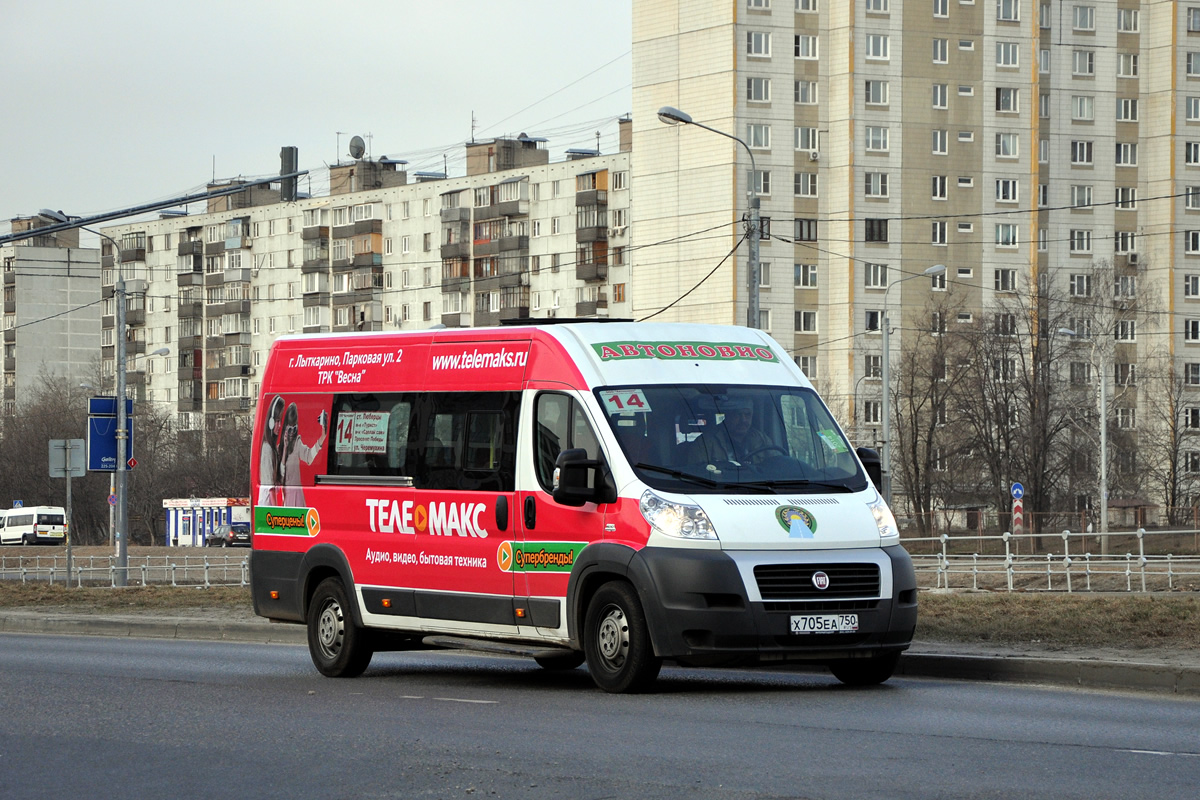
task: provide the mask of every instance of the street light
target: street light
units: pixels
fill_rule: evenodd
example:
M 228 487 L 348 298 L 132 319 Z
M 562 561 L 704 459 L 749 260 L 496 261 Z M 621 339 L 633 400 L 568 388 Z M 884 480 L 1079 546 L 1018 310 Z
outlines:
M 681 124 L 692 125 L 736 141 L 744 147 L 750 159 L 751 170 L 748 185 L 749 192 L 748 233 L 748 265 L 747 286 L 748 296 L 747 327 L 760 328 L 759 314 L 760 298 L 759 286 L 760 278 L 759 251 L 760 237 L 760 199 L 757 194 L 755 186 L 757 171 L 753 153 L 745 141 L 733 135 L 695 121 L 689 114 L 674 107 L 664 106 L 658 110 L 658 117 L 661 122 L 671 125 Z
M 120 246 L 113 238 L 102 232 L 82 225 L 76 226 L 105 239 L 112 245 L 117 273 L 117 280 L 114 289 L 116 304 L 115 402 L 117 426 L 116 435 L 117 451 L 116 468 L 113 479 L 113 492 L 116 502 L 114 527 L 117 549 L 117 571 L 113 578 L 117 586 L 127 586 L 128 545 L 127 524 L 127 472 L 129 425 L 125 406 L 126 382 L 126 290 L 122 267 Z M 38 213 L 42 216 L 63 223 L 77 222 L 79 218 L 72 218 L 60 211 L 44 209 Z
M 1107 404 L 1106 373 L 1107 359 L 1103 365 L 1097 359 L 1096 338 L 1089 336 L 1091 343 L 1091 363 L 1095 364 L 1099 383 L 1098 399 L 1099 405 L 1100 435 L 1099 482 L 1101 556 L 1108 554 L 1108 500 L 1107 477 Z M 1075 338 L 1082 338 L 1072 329 L 1060 328 L 1058 332 Z
M 930 267 L 920 273 L 908 276 L 889 284 L 885 290 L 883 299 L 881 379 L 882 383 L 882 433 L 881 476 L 884 500 L 890 507 L 892 498 L 890 460 L 890 406 L 891 402 L 890 381 L 890 320 L 888 312 L 888 295 L 894 286 L 914 278 L 934 276 L 945 272 L 947 266 L 938 264 Z

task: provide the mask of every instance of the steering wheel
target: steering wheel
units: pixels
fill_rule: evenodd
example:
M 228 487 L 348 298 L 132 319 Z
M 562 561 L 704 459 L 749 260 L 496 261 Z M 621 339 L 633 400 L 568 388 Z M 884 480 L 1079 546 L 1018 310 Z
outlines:
M 789 457 L 790 455 L 788 451 L 783 447 L 773 444 L 768 444 L 757 449 L 747 454 L 745 458 L 749 459 L 761 453 L 774 450 L 777 451 L 785 457 Z

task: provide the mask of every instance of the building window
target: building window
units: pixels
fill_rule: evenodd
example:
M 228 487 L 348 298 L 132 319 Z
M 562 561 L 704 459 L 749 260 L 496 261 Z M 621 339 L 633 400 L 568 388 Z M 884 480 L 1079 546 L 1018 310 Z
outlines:
M 794 54 L 795 58 L 805 60 L 815 60 L 819 58 L 819 40 L 817 36 L 813 35 L 796 35 L 794 38 Z
M 1071 141 L 1070 145 L 1071 151 L 1071 163 L 1075 165 L 1089 165 L 1093 164 L 1093 143 L 1090 141 Z
M 888 241 L 888 219 L 868 219 L 865 220 L 865 241 L 872 243 L 882 243 Z
M 815 105 L 818 101 L 818 85 L 816 81 L 795 81 L 795 103 L 806 105 Z
M 1118 57 L 1118 77 L 1125 78 L 1137 78 L 1139 73 L 1139 57 L 1137 53 L 1121 53 Z
M 747 55 L 753 57 L 770 57 L 771 53 L 771 35 L 769 32 L 747 31 Z
M 997 202 L 1014 203 L 1019 201 L 1019 181 L 1016 179 L 997 179 L 995 185 L 995 198 Z
M 885 126 L 874 126 L 868 125 L 866 128 L 866 150 L 876 152 L 886 152 L 889 148 L 889 128 Z
M 770 86 L 771 82 L 769 78 L 759 78 L 751 77 L 747 79 L 747 98 L 748 102 L 770 102 Z
M 752 191 L 759 195 L 770 195 L 771 191 L 771 174 L 769 170 L 758 170 L 751 173 Z
M 1014 68 L 1019 66 L 1019 44 L 1016 42 L 1010 42 L 1002 41 L 996 43 L 996 66 L 1003 68 Z
M 875 309 L 865 310 L 864 321 L 864 330 L 871 332 L 877 332 L 881 330 L 882 320 L 882 311 Z
M 1114 338 L 1118 341 L 1136 341 L 1136 320 L 1118 320 L 1114 327 Z
M 1016 290 L 1016 270 L 1008 268 L 994 270 L 994 287 L 995 291 L 1011 292 Z
M 795 127 L 795 150 L 815 152 L 819 151 L 819 138 L 818 129 L 813 127 Z
M 805 172 L 794 174 L 794 195 L 801 197 L 818 197 L 818 177 L 817 173 L 810 173 Z
M 869 425 L 878 425 L 881 421 L 881 411 L 882 405 L 881 401 L 871 400 L 866 400 L 863 404 L 863 423 Z
M 1117 121 L 1134 122 L 1138 121 L 1139 116 L 1138 111 L 1138 100 L 1135 98 L 1120 98 L 1117 102 Z
M 1186 75 L 1189 77 L 1195 77 L 1200 76 L 1200 52 L 1190 51 L 1186 55 Z
M 873 80 L 865 80 L 864 102 L 868 105 L 887 105 L 889 101 L 889 85 L 887 81 Z
M 934 175 L 931 181 L 931 198 L 935 200 L 947 200 L 947 176 L 941 175 Z
M 1120 210 L 1136 210 L 1137 204 L 1137 191 L 1136 187 L 1117 187 L 1116 192 L 1116 208 Z M 1200 187 L 1187 187 L 1187 191 L 1186 200 L 1189 201 L 1195 198 L 1197 205 L 1188 207 L 1200 208 Z
M 866 197 L 873 198 L 886 198 L 889 196 L 888 185 L 888 174 L 879 172 L 865 172 L 864 193 Z
M 932 130 L 932 153 L 936 155 L 946 155 L 948 152 L 948 132 L 945 130 Z
M 1073 53 L 1073 65 L 1072 69 L 1073 75 L 1080 76 L 1090 76 L 1094 75 L 1094 52 L 1085 50 L 1075 50 Z
M 794 284 L 796 288 L 817 288 L 817 264 L 796 264 L 794 267 Z
M 770 149 L 771 129 L 769 125 L 763 124 L 754 124 L 752 123 L 747 125 L 747 142 L 750 147 L 756 149 Z
M 794 237 L 796 241 L 814 242 L 818 241 L 818 224 L 816 219 L 804 219 L 798 218 L 794 220 Z
M 1117 26 L 1118 32 L 1125 33 L 1139 33 L 1139 11 L 1135 9 L 1118 9 Z
M 887 282 L 887 264 L 866 264 L 864 270 L 864 284 L 866 288 L 886 288 Z
M 946 84 L 932 84 L 932 107 L 936 109 L 946 109 L 948 106 L 948 89 Z
M 1078 121 L 1094 121 L 1094 98 L 1091 96 L 1072 96 L 1072 119 Z
M 1073 9 L 1073 30 L 1078 31 L 1095 31 L 1095 8 L 1091 6 L 1076 5 Z
M 881 34 L 868 34 L 866 38 L 866 58 L 870 60 L 889 60 L 889 36 Z
M 997 158 L 1015 158 L 1019 157 L 1019 135 L 1015 133 L 997 133 L 995 140 L 995 154 Z
M 931 224 L 931 244 L 938 246 L 945 246 L 947 243 L 947 225 L 946 221 L 933 221 Z
M 995 106 L 997 112 L 1012 113 L 1019 113 L 1019 89 L 1010 87 L 997 87 L 995 98 L 996 99 Z
M 818 333 L 817 311 L 799 311 L 800 321 L 799 330 L 804 333 Z
M 1000 223 L 995 225 L 995 243 L 997 247 L 1004 248 L 1014 248 L 1018 246 L 1018 225 L 1010 223 Z
M 934 38 L 932 41 L 933 57 L 932 59 L 934 64 L 944 64 L 948 63 L 948 42 L 946 39 Z
M 1185 120 L 1191 122 L 1200 121 L 1200 97 L 1196 96 L 1187 96 L 1185 99 Z
M 996 0 L 996 17 L 997 21 L 1016 22 L 1020 21 L 1020 0 Z
M 1072 229 L 1069 233 L 1069 248 L 1071 253 L 1076 254 L 1090 254 L 1092 251 L 1092 231 L 1085 229 Z
M 1138 144 L 1135 142 L 1116 143 L 1116 166 L 1137 166 L 1138 160 Z

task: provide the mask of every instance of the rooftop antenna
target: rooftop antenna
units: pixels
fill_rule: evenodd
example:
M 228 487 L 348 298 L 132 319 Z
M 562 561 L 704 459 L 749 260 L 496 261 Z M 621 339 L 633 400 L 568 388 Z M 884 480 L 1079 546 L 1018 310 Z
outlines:
M 443 153 L 443 161 L 444 163 L 443 174 L 448 177 L 448 158 L 446 153 Z
M 600 154 L 600 146 L 601 132 L 597 130 L 595 134 L 596 138 L 596 150 L 597 154 Z
M 336 142 L 336 151 L 337 159 L 334 165 L 340 165 L 340 157 L 341 153 L 340 148 L 340 135 L 346 135 L 347 132 L 335 131 L 337 137 Z
M 472 109 L 471 116 L 471 143 L 474 144 L 475 143 L 475 139 L 476 119 L 474 111 Z

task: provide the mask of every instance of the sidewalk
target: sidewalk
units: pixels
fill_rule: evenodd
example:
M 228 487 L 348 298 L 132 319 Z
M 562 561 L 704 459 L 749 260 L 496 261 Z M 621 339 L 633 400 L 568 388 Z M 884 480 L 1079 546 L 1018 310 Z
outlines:
M 1200 697 L 1200 653 L 1185 651 L 1131 651 L 1041 648 L 1034 645 L 1018 647 L 915 641 L 902 658 L 896 674 L 911 677 L 1046 684 L 1060 686 L 1147 691 Z M 274 624 L 257 617 L 246 620 L 214 621 L 209 617 L 181 616 L 78 614 L 10 610 L 0 611 L 0 633 L 29 633 L 156 638 L 306 645 L 306 630 L 302 625 Z

